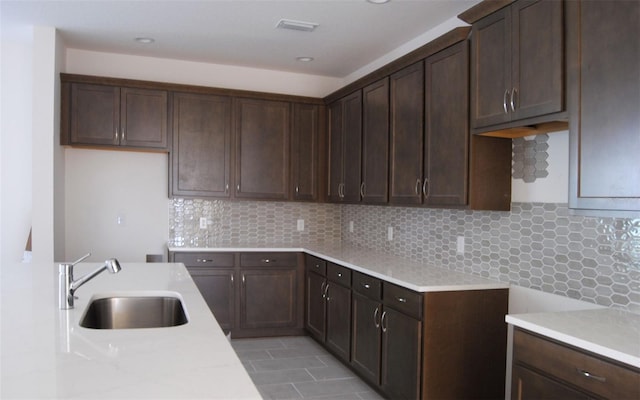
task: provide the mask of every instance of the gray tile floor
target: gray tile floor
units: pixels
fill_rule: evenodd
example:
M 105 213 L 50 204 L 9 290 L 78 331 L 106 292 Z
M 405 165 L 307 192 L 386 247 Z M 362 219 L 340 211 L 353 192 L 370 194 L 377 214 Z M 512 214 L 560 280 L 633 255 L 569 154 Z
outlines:
M 324 399 L 347 400 L 374 400 L 383 399 L 375 391 L 312 339 L 308 337 L 299 336 L 297 337 L 285 337 L 250 339 L 235 339 L 231 341 L 232 345 L 264 399 Z

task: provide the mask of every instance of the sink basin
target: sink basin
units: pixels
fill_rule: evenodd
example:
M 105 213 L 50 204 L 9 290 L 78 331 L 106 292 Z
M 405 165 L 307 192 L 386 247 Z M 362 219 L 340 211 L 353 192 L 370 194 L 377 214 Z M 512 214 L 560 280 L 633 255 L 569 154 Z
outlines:
M 95 299 L 90 302 L 80 322 L 81 327 L 96 329 L 129 329 L 171 327 L 187 324 L 188 320 L 181 298 L 169 296 L 130 296 L 122 295 Z

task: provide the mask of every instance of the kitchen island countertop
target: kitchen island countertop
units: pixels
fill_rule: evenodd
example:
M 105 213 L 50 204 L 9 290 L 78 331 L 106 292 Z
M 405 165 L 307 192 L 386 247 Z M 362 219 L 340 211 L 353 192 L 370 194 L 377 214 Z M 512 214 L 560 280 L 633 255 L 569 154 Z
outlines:
M 2 265 L 1 320 L 1 398 L 114 399 L 159 398 L 258 399 L 260 395 L 183 265 L 168 263 L 121 263 L 123 269 L 117 274 L 102 273 L 77 290 L 74 310 L 60 310 L 58 304 L 58 268 L 56 264 L 26 264 Z M 182 298 L 189 320 L 185 325 L 167 328 L 97 330 L 80 327 L 79 322 L 88 303 L 94 294 L 141 294 L 140 291 L 153 291 L 157 294 L 169 294 Z M 75 266 L 75 278 L 79 277 L 97 268 L 97 263 L 81 263 Z
M 253 252 L 257 251 L 274 252 L 304 252 L 326 260 L 398 285 L 419 292 L 470 290 L 503 289 L 509 288 L 509 284 L 500 281 L 469 274 L 454 271 L 437 266 L 431 261 L 422 263 L 383 253 L 349 246 L 328 244 L 249 244 L 225 243 L 206 247 L 169 247 L 169 251 L 174 252 Z

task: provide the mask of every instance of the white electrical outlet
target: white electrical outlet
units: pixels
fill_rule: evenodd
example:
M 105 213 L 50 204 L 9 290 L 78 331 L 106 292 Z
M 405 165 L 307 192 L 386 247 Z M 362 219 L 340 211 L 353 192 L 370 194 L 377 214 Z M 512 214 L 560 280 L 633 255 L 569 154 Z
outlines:
M 200 229 L 207 229 L 207 218 L 205 217 L 201 217 L 199 220 L 199 225 Z
M 119 213 L 116 217 L 116 222 L 118 226 L 122 227 L 126 225 L 126 218 L 124 214 L 123 213 Z
M 349 232 L 354 232 L 354 223 L 353 221 L 349 221 L 349 225 L 348 226 Z
M 457 246 L 457 253 L 460 254 L 464 254 L 465 239 L 464 236 L 458 236 L 457 239 L 456 248 Z
M 393 227 L 389 226 L 387 229 L 387 237 L 388 241 L 392 241 L 393 239 L 394 232 L 393 231 Z
M 304 231 L 304 219 L 298 219 L 297 222 L 297 231 Z

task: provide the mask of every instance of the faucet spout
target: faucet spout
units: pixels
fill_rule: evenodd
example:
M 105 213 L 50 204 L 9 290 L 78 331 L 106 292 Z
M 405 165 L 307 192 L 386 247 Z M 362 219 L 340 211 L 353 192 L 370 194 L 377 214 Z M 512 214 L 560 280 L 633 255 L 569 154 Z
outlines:
M 78 288 L 101 273 L 106 270 L 113 274 L 120 271 L 121 267 L 117 259 L 114 258 L 106 260 L 104 264 L 94 271 L 83 276 L 76 280 L 73 279 L 73 269 L 74 265 L 88 257 L 90 253 L 73 263 L 67 263 L 59 264 L 59 301 L 60 309 L 70 309 L 74 308 L 74 294 Z

